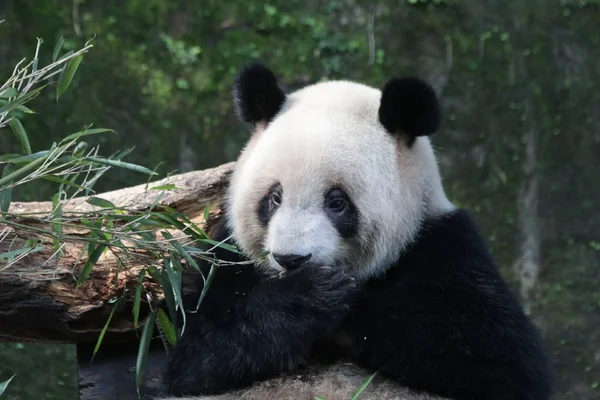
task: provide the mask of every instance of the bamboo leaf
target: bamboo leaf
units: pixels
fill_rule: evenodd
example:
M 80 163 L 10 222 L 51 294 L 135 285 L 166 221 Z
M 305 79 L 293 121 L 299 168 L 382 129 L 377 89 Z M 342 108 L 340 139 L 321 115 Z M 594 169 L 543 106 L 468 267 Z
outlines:
M 9 207 L 12 200 L 12 188 L 8 188 L 0 191 L 0 212 L 4 213 L 8 212 Z M 12 173 L 14 168 L 11 164 L 7 164 L 3 169 L 2 178 L 6 177 Z
M 7 175 L 0 178 L 0 188 L 5 185 L 17 178 L 28 173 L 33 170 L 40 166 L 46 159 L 49 155 L 46 155 L 30 163 Z
M 188 262 L 195 269 L 200 272 L 201 272 L 199 267 L 197 263 L 195 261 L 190 255 L 177 240 L 174 239 L 172 235 L 168 232 L 163 230 L 162 234 L 175 248 Z
M 19 107 L 26 102 L 33 99 L 38 95 L 40 91 L 44 89 L 48 84 L 45 84 L 29 92 L 1 107 L 0 108 L 0 115 L 7 113 Z
M 15 110 L 28 114 L 35 114 L 37 113 L 27 107 L 22 105 L 20 105 L 16 107 Z
M 224 249 L 235 253 L 240 254 L 240 253 L 235 246 L 210 239 L 201 239 L 202 242 L 205 242 Z
M 79 55 L 70 59 L 65 66 L 59 77 L 57 85 L 57 99 L 65 92 L 70 85 L 75 74 L 80 64 L 83 59 L 83 55 Z
M 18 96 L 19 93 L 17 89 L 13 87 L 9 87 L 0 93 L 0 99 L 7 99 L 13 97 Z
M 73 54 L 74 54 L 74 50 L 70 50 L 68 51 L 64 54 L 61 57 L 60 55 L 59 61 L 65 59 L 69 57 Z
M 62 144 L 63 143 L 86 136 L 98 134 L 108 132 L 116 133 L 114 130 L 105 128 L 96 128 L 92 129 L 85 129 L 81 131 L 71 134 L 62 139 L 60 143 Z
M 184 310 L 183 300 L 181 296 L 181 271 L 176 271 L 173 267 L 174 260 L 172 256 L 168 258 L 164 257 L 164 265 L 171 288 L 175 302 L 179 307 L 182 312 L 183 318 L 183 322 L 182 333 L 185 328 L 186 320 L 186 316 Z M 172 315 L 172 319 L 175 323 L 177 314 L 176 312 L 171 311 Z
M 357 400 L 360 395 L 366 388 L 377 374 L 377 372 L 375 372 L 363 382 L 357 391 L 353 396 L 351 399 L 352 400 Z
M 52 58 L 53 62 L 56 62 L 63 47 L 64 43 L 64 39 L 62 35 L 61 35 L 57 41 L 54 48 L 53 52 L 53 56 Z
M 93 353 L 91 361 L 93 361 L 93 360 L 99 349 L 106 332 L 108 327 L 115 312 L 119 304 L 121 299 L 119 298 L 116 302 L 104 326 L 99 336 L 95 347 Z
M 145 372 L 146 363 L 148 352 L 152 337 L 156 316 L 157 311 L 153 310 L 145 322 L 144 328 L 140 339 L 136 364 L 136 389 L 139 397 L 139 388 Z
M 13 132 L 19 141 L 21 145 L 22 150 L 25 154 L 30 155 L 32 154 L 31 147 L 25 130 L 20 120 L 16 118 L 12 118 L 10 121 L 10 125 Z
M 87 204 L 88 203 L 95 206 L 103 208 L 117 208 L 113 203 L 107 200 L 97 197 L 91 197 L 86 200 Z
M 142 283 L 144 279 L 146 274 L 146 270 L 144 269 L 139 272 L 135 293 L 133 306 L 134 326 L 137 330 L 139 318 L 139 314 L 141 302 L 141 292 L 143 287 Z
M 176 325 L 178 324 L 175 295 L 173 289 L 170 279 L 166 273 L 162 273 L 159 277 L 159 279 L 153 276 L 153 278 L 161 282 L 161 286 L 163 290 L 165 299 L 169 313 L 171 321 Z M 152 271 L 149 272 L 152 274 Z
M 58 177 L 54 176 L 42 176 L 41 178 L 46 180 L 63 184 L 69 186 L 67 187 L 72 187 L 84 190 L 86 188 L 82 186 Z
M 205 222 L 209 220 L 208 219 L 210 215 L 210 204 L 207 203 L 204 210 L 203 217 Z
M 6 389 L 12 380 L 16 375 L 15 373 L 12 377 L 7 380 L 3 382 L 0 382 L 0 396 L 4 393 Z
M 157 319 L 160 326 L 162 330 L 170 345 L 173 347 L 175 346 L 177 341 L 177 337 L 175 329 L 173 325 L 166 314 L 163 309 L 158 309 L 157 315 Z
M 59 239 L 62 235 L 62 206 L 60 202 L 60 192 L 54 195 L 52 199 L 53 207 L 53 212 L 51 216 L 51 229 L 56 235 L 58 237 L 53 239 L 54 250 L 56 251 L 60 248 L 60 243 Z M 62 254 L 57 254 L 57 256 L 59 259 Z
M 94 266 L 98 261 L 103 252 L 107 246 L 103 244 L 98 244 L 90 253 L 88 259 L 77 280 L 76 288 L 79 288 L 82 283 L 87 279 L 90 273 Z
M 213 263 L 206 279 L 200 296 L 197 303 L 195 312 L 197 312 L 207 293 L 211 285 L 215 275 L 218 268 L 218 266 L 217 265 Z
M 152 171 L 147 168 L 138 165 L 111 159 L 104 159 L 96 157 L 88 157 L 88 160 L 99 164 L 123 168 L 150 175 L 157 175 L 157 173 Z
M 0 254 L 0 260 L 4 260 L 11 261 L 17 256 L 27 253 L 32 253 L 41 251 L 45 249 L 45 247 L 43 246 L 37 246 L 35 247 L 31 246 L 27 246 L 20 249 L 7 252 L 3 253 Z
M 24 156 L 20 154 L 10 155 L 0 157 L 0 161 L 7 161 L 13 164 L 26 164 L 48 155 L 51 152 L 48 150 L 44 150 L 39 152 Z
M 150 188 L 152 189 L 150 190 L 158 190 L 156 191 L 164 190 L 168 190 L 181 189 L 176 186 L 177 185 L 171 184 L 165 184 L 167 185 L 162 185 Z
M 7 162 L 20 157 L 22 155 L 18 154 L 6 154 L 1 156 L 0 157 L 0 163 Z

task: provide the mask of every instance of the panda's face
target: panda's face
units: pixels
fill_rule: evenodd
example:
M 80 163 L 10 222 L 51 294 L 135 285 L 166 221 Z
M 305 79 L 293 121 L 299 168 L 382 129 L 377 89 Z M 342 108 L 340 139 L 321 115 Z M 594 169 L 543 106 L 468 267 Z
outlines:
M 258 123 L 253 136 L 239 158 L 232 178 L 228 195 L 228 222 L 238 245 L 253 259 L 269 251 L 265 264 L 267 271 L 279 272 L 304 266 L 333 266 L 345 268 L 359 277 L 367 277 L 393 262 L 414 236 L 426 211 L 425 202 L 431 187 L 431 174 L 437 174 L 437 167 L 427 138 L 419 138 L 409 145 L 406 137 L 390 134 L 379 121 L 381 91 L 363 85 L 347 82 L 329 82 L 310 86 L 286 97 L 276 116 L 267 123 Z

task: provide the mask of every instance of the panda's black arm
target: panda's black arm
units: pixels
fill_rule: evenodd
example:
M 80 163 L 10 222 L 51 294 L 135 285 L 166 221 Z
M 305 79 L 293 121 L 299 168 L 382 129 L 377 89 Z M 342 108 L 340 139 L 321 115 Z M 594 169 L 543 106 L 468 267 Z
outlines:
M 443 219 L 430 222 L 415 245 L 383 279 L 369 283 L 357 300 L 353 311 L 342 328 L 352 337 L 354 359 L 360 364 L 373 370 L 379 370 L 381 375 L 396 379 L 413 388 L 427 390 L 459 400 L 548 400 L 552 391 L 552 375 L 548 358 L 538 333 L 499 274 L 476 228 L 466 212 L 459 211 Z
M 259 275 L 254 265 L 220 266 L 197 314 L 188 313 L 186 329 L 172 353 L 166 373 L 167 389 L 170 395 L 216 394 L 229 390 L 249 385 L 255 381 L 267 379 L 293 370 L 305 360 L 313 343 L 339 325 L 348 311 L 354 285 L 351 278 L 333 269 L 323 269 L 318 272 L 302 269 L 283 277 L 265 279 Z
M 462 292 L 433 287 L 422 286 L 405 289 L 403 293 L 390 293 L 381 298 L 382 302 L 371 303 L 368 309 L 380 310 L 369 315 L 364 308 L 363 317 L 348 318 L 353 321 L 350 329 L 355 360 L 360 364 L 379 373 L 383 376 L 395 379 L 412 388 L 432 392 L 459 400 L 549 400 L 549 379 L 546 368 L 547 361 L 539 344 L 538 337 L 524 317 L 510 306 L 500 305 L 506 300 L 497 297 L 486 299 L 480 296 L 468 300 L 469 295 Z M 403 305 L 396 304 L 399 299 Z M 373 308 L 376 303 L 379 308 Z

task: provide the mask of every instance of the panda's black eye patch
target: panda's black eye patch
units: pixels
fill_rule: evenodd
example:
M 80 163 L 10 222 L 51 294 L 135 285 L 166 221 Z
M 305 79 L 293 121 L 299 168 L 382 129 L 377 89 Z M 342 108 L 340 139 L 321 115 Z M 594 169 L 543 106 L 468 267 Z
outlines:
M 332 187 L 326 192 L 324 205 L 325 211 L 327 215 L 341 235 L 346 238 L 349 238 L 356 235 L 358 231 L 359 217 L 358 210 L 346 192 L 342 188 L 336 187 Z
M 267 226 L 270 220 L 280 205 L 281 205 L 283 192 L 282 193 L 282 188 L 280 183 L 276 183 L 270 187 L 266 194 L 261 199 L 258 204 L 257 215 L 260 223 L 265 227 Z

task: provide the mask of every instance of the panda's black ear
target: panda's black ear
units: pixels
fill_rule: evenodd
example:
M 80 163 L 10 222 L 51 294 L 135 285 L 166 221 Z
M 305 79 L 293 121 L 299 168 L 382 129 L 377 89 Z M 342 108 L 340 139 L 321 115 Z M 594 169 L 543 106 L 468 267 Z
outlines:
M 438 130 L 441 120 L 441 109 L 436 92 L 431 86 L 420 78 L 413 77 L 393 78 L 383 86 L 379 114 L 379 120 L 386 130 L 394 134 L 405 134 L 413 137 L 429 135 Z
M 285 94 L 278 85 L 277 79 L 273 72 L 264 65 L 253 63 L 243 67 L 238 74 L 235 80 L 233 90 L 233 95 L 235 107 L 238 117 L 242 120 L 254 124 L 261 122 L 268 122 L 278 113 L 286 98 Z

